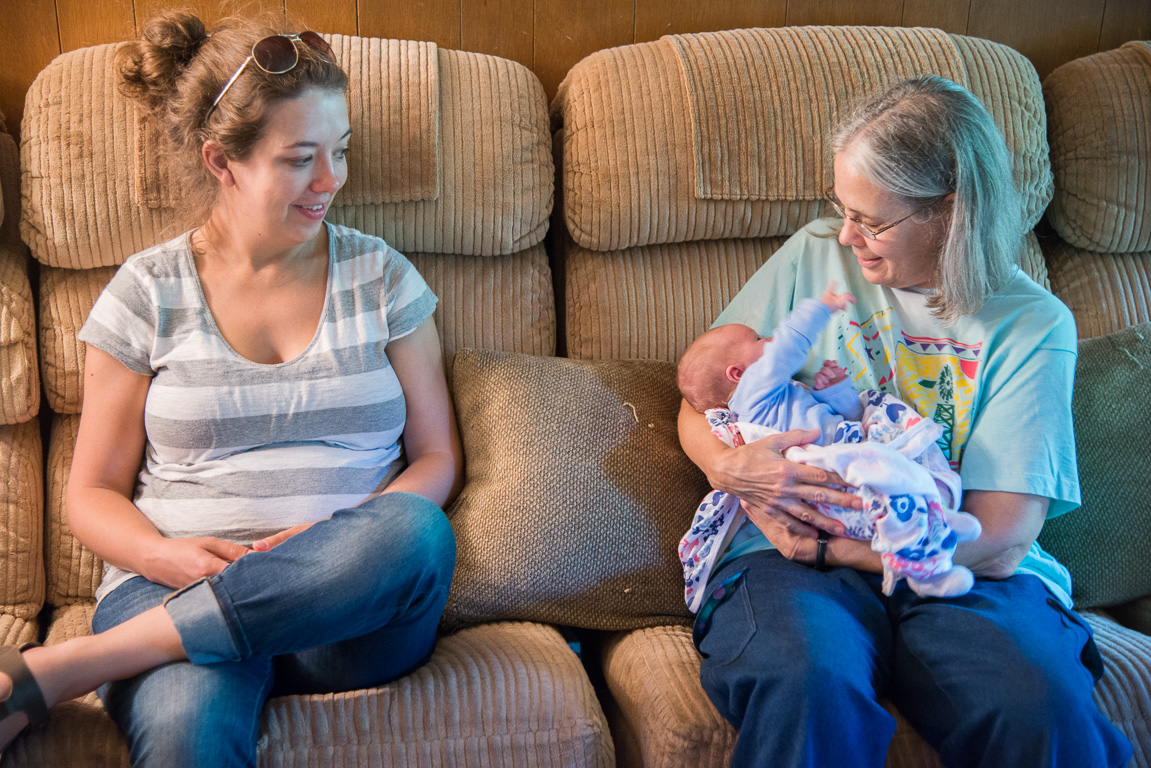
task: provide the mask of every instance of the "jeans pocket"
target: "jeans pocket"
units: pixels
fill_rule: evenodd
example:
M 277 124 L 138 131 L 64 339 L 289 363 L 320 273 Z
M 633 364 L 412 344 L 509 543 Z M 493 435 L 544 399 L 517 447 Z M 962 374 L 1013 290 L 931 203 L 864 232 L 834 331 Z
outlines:
M 742 652 L 756 632 L 757 628 L 744 578 L 745 571 L 741 571 L 725 579 L 713 589 L 697 615 L 693 628 L 693 640 L 702 657 L 710 664 L 726 665 L 735 660 Z

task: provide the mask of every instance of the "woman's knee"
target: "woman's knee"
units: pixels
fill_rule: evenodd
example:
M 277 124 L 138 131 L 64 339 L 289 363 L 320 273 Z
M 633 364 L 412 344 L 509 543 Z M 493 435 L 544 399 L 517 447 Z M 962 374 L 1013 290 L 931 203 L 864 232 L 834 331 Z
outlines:
M 443 582 L 450 582 L 456 559 L 456 541 L 451 525 L 442 509 L 426 498 L 417 494 L 405 492 L 383 494 L 358 508 L 363 513 L 366 524 L 351 546 L 361 547 L 358 563 L 386 562 Z

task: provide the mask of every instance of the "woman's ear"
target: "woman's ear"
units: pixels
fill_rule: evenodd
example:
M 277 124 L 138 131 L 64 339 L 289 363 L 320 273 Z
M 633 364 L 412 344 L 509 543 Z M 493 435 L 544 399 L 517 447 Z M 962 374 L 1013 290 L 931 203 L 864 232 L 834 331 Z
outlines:
M 202 147 L 202 156 L 206 166 L 223 186 L 232 186 L 235 182 L 229 165 L 229 161 L 221 146 L 213 140 L 207 140 Z

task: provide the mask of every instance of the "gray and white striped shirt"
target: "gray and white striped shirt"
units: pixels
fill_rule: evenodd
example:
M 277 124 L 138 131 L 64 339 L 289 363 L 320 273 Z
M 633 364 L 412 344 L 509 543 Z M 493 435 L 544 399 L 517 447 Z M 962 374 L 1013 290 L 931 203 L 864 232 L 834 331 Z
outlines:
M 411 333 L 431 316 L 437 300 L 411 263 L 382 240 L 330 223 L 327 300 L 314 338 L 296 358 L 279 364 L 258 364 L 241 356 L 224 340 L 207 305 L 186 234 L 130 257 L 101 294 L 78 338 L 109 353 L 133 371 L 153 377 L 145 404 L 146 451 L 134 496 L 135 505 L 167 537 L 213 536 L 244 544 L 298 524 L 319 520 L 357 503 L 392 480 L 404 466 L 399 441 L 406 417 L 404 394 L 384 352 L 386 343 Z M 107 565 L 98 599 L 135 574 Z

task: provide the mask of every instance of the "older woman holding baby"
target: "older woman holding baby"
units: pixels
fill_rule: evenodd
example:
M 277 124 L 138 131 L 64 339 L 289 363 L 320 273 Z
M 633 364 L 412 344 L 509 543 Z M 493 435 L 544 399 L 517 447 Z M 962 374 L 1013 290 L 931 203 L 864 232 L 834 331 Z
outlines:
M 817 342 L 813 361 L 836 360 L 859 389 L 889 390 L 945 426 L 940 447 L 963 481 L 962 509 L 980 518 L 983 534 L 958 546 L 954 560 L 975 572 L 975 586 L 962 598 L 924 598 L 903 586 L 887 597 L 880 592 L 882 564 L 869 542 L 843 537 L 843 525 L 818 513 L 812 504 L 861 505 L 835 474 L 782 459 L 784 449 L 813 441 L 815 434 L 796 430 L 730 449 L 712 436 L 705 418 L 685 403 L 680 416 L 681 443 L 715 488 L 739 496 L 748 515 L 710 575 L 695 626 L 703 687 L 720 712 L 740 731 L 731 765 L 883 766 L 896 723 L 878 700 L 888 697 L 950 766 L 1126 766 L 1133 748 L 1096 708 L 1091 691 L 1103 668 L 1088 625 L 1071 610 L 1069 574 L 1034 542 L 1045 519 L 1071 510 L 1080 503 L 1070 405 L 1077 345 L 1069 310 L 1016 266 L 1023 218 L 1007 149 L 989 113 L 967 90 L 945 79 L 927 76 L 901 83 L 855 112 L 834 136 L 834 186 L 827 194 L 837 219 L 816 221 L 796 234 L 756 273 L 715 322 L 747 324 L 766 336 L 801 298 L 814 298 L 833 280 L 857 298 Z

